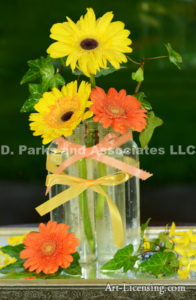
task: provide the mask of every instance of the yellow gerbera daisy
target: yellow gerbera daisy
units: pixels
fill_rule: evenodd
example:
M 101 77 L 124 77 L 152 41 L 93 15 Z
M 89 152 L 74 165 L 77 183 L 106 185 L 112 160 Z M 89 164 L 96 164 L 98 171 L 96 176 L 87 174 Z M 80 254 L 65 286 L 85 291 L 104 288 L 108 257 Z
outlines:
M 120 63 L 127 62 L 127 57 L 122 53 L 129 53 L 133 50 L 128 46 L 133 42 L 128 38 L 130 31 L 124 29 L 124 23 L 119 21 L 111 22 L 113 18 L 113 12 L 106 12 L 102 17 L 97 19 L 92 8 L 88 8 L 85 16 L 81 16 L 77 23 L 74 23 L 71 19 L 67 17 L 67 22 L 54 24 L 51 29 L 51 38 L 58 41 L 49 46 L 46 53 L 49 53 L 52 58 L 58 58 L 67 56 L 66 66 L 71 65 L 72 72 L 76 68 L 77 68 L 87 75 L 94 74 L 101 68 L 107 68 L 107 60 L 117 69 L 120 67 Z
M 77 80 L 62 87 L 61 91 L 54 87 L 51 92 L 45 92 L 42 97 L 39 101 L 34 107 L 37 113 L 31 113 L 29 120 L 31 121 L 30 126 L 31 130 L 36 131 L 32 134 L 36 135 L 41 135 L 43 139 L 43 144 L 47 144 L 54 139 L 61 136 L 70 136 L 75 128 L 76 128 L 81 121 L 89 118 L 94 114 L 90 111 L 85 111 L 85 109 L 91 105 L 91 101 L 88 101 L 91 90 L 91 85 L 83 80 L 78 88 L 77 86 Z

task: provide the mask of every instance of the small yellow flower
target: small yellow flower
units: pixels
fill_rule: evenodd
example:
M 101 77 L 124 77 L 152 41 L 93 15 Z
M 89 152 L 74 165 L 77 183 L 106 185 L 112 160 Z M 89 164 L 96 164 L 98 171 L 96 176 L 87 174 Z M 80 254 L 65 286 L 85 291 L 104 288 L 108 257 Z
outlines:
M 117 70 L 122 62 L 127 62 L 127 57 L 123 54 L 133 52 L 129 45 L 133 42 L 129 38 L 130 31 L 124 29 L 124 23 L 119 21 L 111 22 L 113 18 L 113 12 L 107 12 L 101 17 L 97 19 L 92 8 L 88 8 L 85 16 L 81 16 L 79 20 L 75 23 L 69 18 L 67 16 L 67 22 L 54 24 L 51 29 L 51 33 L 50 37 L 57 41 L 50 45 L 47 51 L 53 59 L 67 56 L 66 65 L 70 65 L 73 72 L 77 68 L 82 71 L 85 75 L 90 76 L 90 74 L 94 74 L 102 68 L 107 68 L 107 61 Z
M 0 269 L 1 269 L 5 267 L 10 264 L 14 263 L 16 260 L 14 257 L 10 257 L 9 255 L 4 253 L 1 251 L 0 252 Z M 1 249 L 1 245 L 0 247 Z
M 181 269 L 178 270 L 179 278 L 182 279 L 190 278 L 190 266 L 189 266 L 185 267 L 185 268 L 181 270 Z
M 143 246 L 145 250 L 149 250 L 150 248 L 150 244 L 149 240 L 145 235 L 144 237 L 144 241 Z
M 9 237 L 8 240 L 8 244 L 12 246 L 18 245 L 23 243 L 24 239 L 25 238 L 27 234 L 24 235 L 16 236 Z
M 54 87 L 51 92 L 45 92 L 42 97 L 39 101 L 34 107 L 37 113 L 31 113 L 29 120 L 33 122 L 30 123 L 30 128 L 34 131 L 33 135 L 41 135 L 43 139 L 43 144 L 47 144 L 54 139 L 63 136 L 68 136 L 72 135 L 73 131 L 79 124 L 83 120 L 90 118 L 94 114 L 90 111 L 85 109 L 91 105 L 91 101 L 88 101 L 91 90 L 91 85 L 83 80 L 78 88 L 77 81 L 73 81 L 62 87 L 61 91 Z
M 179 263 L 180 269 L 182 266 L 186 266 L 190 264 L 190 259 L 185 256 L 183 256 L 179 258 Z
M 191 261 L 190 266 L 190 270 L 194 272 L 196 272 L 196 259 L 195 259 Z
M 170 237 L 174 236 L 176 227 L 174 222 L 172 222 L 171 229 L 170 230 L 169 237 Z
M 174 251 L 182 256 L 185 256 L 186 252 L 184 248 L 185 247 L 183 247 L 176 245 L 175 244 Z

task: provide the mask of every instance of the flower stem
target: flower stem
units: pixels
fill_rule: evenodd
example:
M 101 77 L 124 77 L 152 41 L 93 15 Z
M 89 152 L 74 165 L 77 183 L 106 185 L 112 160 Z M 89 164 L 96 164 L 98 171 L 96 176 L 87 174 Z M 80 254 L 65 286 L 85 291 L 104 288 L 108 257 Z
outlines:
M 90 81 L 92 88 L 95 88 L 96 87 L 96 83 L 95 78 L 92 74 L 90 77 Z
M 165 58 L 168 58 L 170 56 L 158 56 L 156 57 L 145 58 L 142 60 L 153 60 Z
M 98 198 L 96 204 L 96 218 L 101 219 L 102 217 L 105 201 L 105 197 L 103 195 L 99 194 L 98 193 Z M 102 163 L 99 162 L 98 165 L 98 173 L 99 177 L 105 176 L 106 174 L 106 165 Z M 107 192 L 107 188 L 106 186 L 102 186 L 103 190 L 106 192 Z
M 135 64 L 141 65 L 139 64 L 141 63 L 134 60 L 128 56 L 126 56 L 128 60 L 129 60 Z
M 84 230 L 89 246 L 92 252 L 95 253 L 95 243 L 92 228 L 91 222 L 89 214 L 87 196 L 87 192 L 85 191 L 79 195 L 79 199 L 80 213 L 81 213 L 83 222 Z M 82 159 L 78 161 L 79 174 L 80 178 L 87 178 L 87 171 L 86 160 L 84 159 Z M 79 137 L 77 137 L 76 140 L 77 143 L 79 138 Z
M 98 194 L 98 198 L 97 199 L 95 211 L 96 211 L 96 216 L 97 218 L 101 218 L 102 217 L 105 200 L 105 197 L 102 195 Z M 106 175 L 106 165 L 102 163 L 98 162 L 98 176 L 101 177 Z M 96 131 L 92 130 L 93 129 L 89 130 L 87 138 L 87 143 L 88 147 L 92 146 L 94 141 L 92 143 L 92 136 L 94 139 L 95 132 Z M 96 87 L 96 83 L 95 78 L 92 74 L 90 77 L 90 80 L 92 88 L 94 88 Z M 101 188 L 105 189 L 103 190 L 106 191 L 107 191 L 107 187 L 105 186 Z M 89 139 L 89 143 L 88 141 Z

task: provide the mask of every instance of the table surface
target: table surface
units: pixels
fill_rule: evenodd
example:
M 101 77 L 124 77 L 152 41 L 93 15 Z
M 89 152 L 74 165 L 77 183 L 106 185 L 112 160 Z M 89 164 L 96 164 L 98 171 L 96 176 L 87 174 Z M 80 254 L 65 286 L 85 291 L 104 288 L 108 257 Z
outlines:
M 86 279 L 50 279 L 46 280 L 36 279 L 32 280 L 24 279 L 26 280 L 16 279 L 0 279 L 0 286 L 3 285 L 16 283 L 15 284 L 21 283 L 25 285 L 50 284 L 59 285 L 63 284 L 67 285 L 73 285 L 71 284 L 78 285 L 95 284 L 99 285 L 105 284 L 109 280 L 115 283 L 130 282 L 130 280 L 135 283 L 139 284 L 144 283 L 154 283 L 169 284 L 173 284 L 177 282 L 183 282 L 187 284 L 196 285 L 196 276 L 190 279 L 183 279 L 185 280 L 173 278 L 165 279 L 150 279 L 128 278 L 126 274 L 119 273 L 115 275 L 115 277 L 110 276 L 106 275 L 106 276 L 102 275 L 101 278 L 95 278 L 95 273 L 91 269 L 96 267 L 94 263 L 83 268 L 83 276 Z M 0 227 L 0 245 L 5 246 L 8 242 L 8 237 L 16 235 L 21 235 L 35 230 L 38 227 L 4 227 L 6 228 Z M 147 233 L 148 236 L 152 238 L 157 236 L 159 232 L 164 230 L 164 227 L 149 227 Z M 179 227 L 176 229 L 180 231 L 185 230 L 193 229 L 194 232 L 196 232 L 196 226 L 190 226 L 188 227 Z
M 69 299 L 76 300 L 91 300 L 95 299 L 98 300 L 109 299 L 113 300 L 118 299 L 129 300 L 140 299 L 151 300 L 152 298 L 162 300 L 164 295 L 164 299 L 172 299 L 176 300 L 183 299 L 196 300 L 196 278 L 186 279 L 149 279 L 127 278 L 125 274 L 123 278 L 118 278 L 118 274 L 116 278 L 109 277 L 104 279 L 87 278 L 89 279 L 34 279 L 0 279 L 0 300 L 8 300 L 12 299 L 17 300 L 71 300 Z M 6 245 L 9 236 L 20 235 L 27 233 L 33 230 L 34 232 L 36 227 L 8 227 L 4 228 L 0 228 L 0 245 Z M 155 237 L 160 231 L 164 230 L 164 227 L 149 227 L 148 234 L 151 237 Z M 178 227 L 178 230 L 184 230 L 193 229 L 196 233 L 196 227 L 192 226 L 190 227 Z M 115 290 L 110 290 L 106 290 L 107 284 Z M 138 288 L 138 290 L 132 290 L 132 288 Z

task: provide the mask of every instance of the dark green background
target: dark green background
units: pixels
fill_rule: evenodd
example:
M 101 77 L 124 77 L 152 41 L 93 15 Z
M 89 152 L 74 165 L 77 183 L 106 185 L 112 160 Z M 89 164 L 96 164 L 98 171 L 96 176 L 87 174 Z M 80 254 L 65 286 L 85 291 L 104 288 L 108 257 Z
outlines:
M 67 1 L 59 0 L 53 1 L 47 0 L 7 0 L 1 1 L 0 16 L 0 95 L 1 99 L 0 116 L 0 130 L 1 144 L 10 146 L 16 155 L 10 156 L 0 156 L 0 177 L 1 181 L 36 182 L 44 184 L 46 172 L 44 168 L 45 164 L 45 156 L 18 155 L 18 145 L 23 144 L 30 147 L 41 146 L 41 137 L 33 137 L 28 124 L 28 115 L 19 113 L 20 108 L 28 96 L 27 86 L 20 86 L 20 81 L 27 68 L 26 61 L 44 55 L 47 48 L 52 42 L 49 37 L 49 31 L 52 24 L 65 21 L 65 17 L 69 16 L 75 21 L 84 13 L 86 7 L 93 7 L 98 17 L 108 11 L 113 11 L 115 16 L 114 20 L 121 20 L 126 24 L 126 28 L 131 30 L 131 38 L 133 42 L 133 52 L 130 56 L 137 60 L 143 57 L 148 57 L 167 54 L 163 43 L 170 42 L 175 49 L 180 52 L 183 58 L 182 72 L 171 65 L 167 59 L 147 62 L 145 66 L 145 80 L 141 90 L 145 92 L 154 109 L 155 113 L 164 120 L 164 126 L 157 128 L 149 147 L 165 147 L 166 155 L 141 155 L 141 167 L 155 174 L 152 178 L 145 182 L 146 187 L 158 185 L 177 184 L 181 185 L 195 183 L 195 169 L 196 155 L 179 155 L 173 156 L 169 154 L 169 146 L 173 144 L 176 150 L 179 144 L 185 149 L 188 145 L 195 145 L 196 78 L 196 2 L 190 0 L 138 1 L 115 0 L 111 1 L 99 0 Z M 100 78 L 96 83 L 105 88 L 114 87 L 118 89 L 125 88 L 129 93 L 133 93 L 136 84 L 131 79 L 131 73 L 137 68 L 130 62 L 127 69 L 115 73 L 110 76 Z M 72 80 L 72 75 L 67 71 L 66 81 Z

